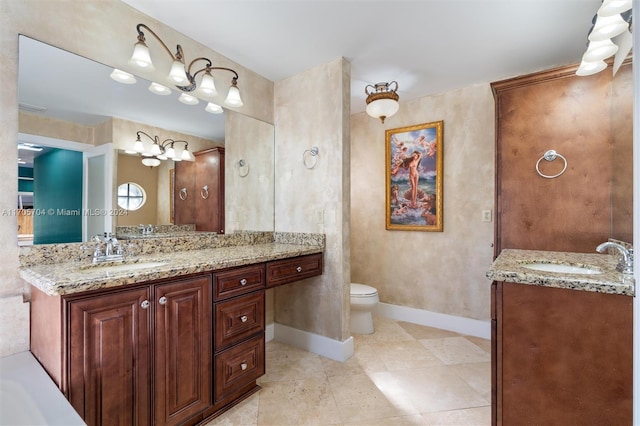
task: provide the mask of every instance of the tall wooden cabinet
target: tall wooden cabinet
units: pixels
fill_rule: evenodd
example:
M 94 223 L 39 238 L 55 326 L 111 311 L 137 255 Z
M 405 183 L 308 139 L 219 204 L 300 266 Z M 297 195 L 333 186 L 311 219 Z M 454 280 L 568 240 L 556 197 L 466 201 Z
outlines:
M 224 206 L 224 175 L 225 171 L 224 162 L 224 148 L 218 147 L 194 153 L 195 162 L 180 161 L 175 164 L 174 197 L 174 223 L 178 225 L 183 224 L 195 224 L 197 231 L 211 231 L 223 234 L 225 227 Z

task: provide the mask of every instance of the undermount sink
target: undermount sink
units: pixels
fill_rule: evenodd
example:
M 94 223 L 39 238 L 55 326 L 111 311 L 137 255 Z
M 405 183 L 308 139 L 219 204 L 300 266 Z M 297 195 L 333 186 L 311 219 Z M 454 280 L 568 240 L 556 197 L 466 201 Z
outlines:
M 112 272 L 131 271 L 158 267 L 168 264 L 165 262 L 141 262 L 137 263 L 125 263 L 115 264 L 111 263 L 103 265 L 98 264 L 96 265 L 91 265 L 91 267 L 86 269 L 90 271 L 105 272 L 114 273 Z
M 578 274 L 591 275 L 603 273 L 599 268 L 587 266 L 579 266 L 567 264 L 557 263 L 533 262 L 529 263 L 525 263 L 520 265 L 529 269 L 547 272 L 551 272 L 569 274 Z

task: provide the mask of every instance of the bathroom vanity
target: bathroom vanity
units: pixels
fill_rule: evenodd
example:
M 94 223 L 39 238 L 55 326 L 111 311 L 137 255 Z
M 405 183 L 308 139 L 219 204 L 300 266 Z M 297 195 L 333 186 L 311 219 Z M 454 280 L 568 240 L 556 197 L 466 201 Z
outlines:
M 32 265 L 21 269 L 21 276 L 32 284 L 31 317 L 31 351 L 53 379 L 85 422 L 90 425 L 111 424 L 197 424 L 214 417 L 261 388 L 255 382 L 265 371 L 265 289 L 322 274 L 323 245 L 264 243 L 221 247 L 140 256 L 130 263 L 92 266 L 76 262 Z
M 616 256 L 592 254 L 518 250 L 503 250 L 486 274 L 492 281 L 492 416 L 494 425 L 527 424 L 632 424 L 632 309 L 634 290 L 633 278 L 616 271 Z

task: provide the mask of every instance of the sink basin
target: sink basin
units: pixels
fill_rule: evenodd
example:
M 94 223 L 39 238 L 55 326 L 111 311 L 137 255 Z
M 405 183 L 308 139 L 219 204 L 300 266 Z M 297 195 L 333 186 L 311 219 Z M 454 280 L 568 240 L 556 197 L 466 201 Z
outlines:
M 567 264 L 550 263 L 538 262 L 529 263 L 521 264 L 523 267 L 534 270 L 549 272 L 561 273 L 568 274 L 583 274 L 588 275 L 599 274 L 603 271 L 595 267 L 583 266 L 579 266 Z
M 126 271 L 133 271 L 142 269 L 155 268 L 161 266 L 166 265 L 166 262 L 142 262 L 138 263 L 132 263 L 112 264 L 112 263 L 104 265 L 92 265 L 91 268 L 87 268 L 87 270 L 91 271 L 112 273 Z

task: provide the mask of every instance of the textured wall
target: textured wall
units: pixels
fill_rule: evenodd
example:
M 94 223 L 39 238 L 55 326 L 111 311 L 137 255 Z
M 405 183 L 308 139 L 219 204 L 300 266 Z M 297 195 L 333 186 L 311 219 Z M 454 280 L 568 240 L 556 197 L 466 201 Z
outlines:
M 482 210 L 494 209 L 494 100 L 488 84 L 482 84 L 434 96 L 402 102 L 398 113 L 383 124 L 363 113 L 352 116 L 351 141 L 351 278 L 353 282 L 365 283 L 378 289 L 381 302 L 481 320 L 489 319 L 490 312 L 490 283 L 485 277 L 485 272 L 492 262 L 493 223 L 482 222 Z M 385 231 L 385 129 L 395 128 L 431 122 L 444 120 L 444 211 L 444 232 Z
M 132 182 L 137 184 L 144 189 L 146 197 L 145 204 L 137 210 L 129 211 L 126 215 L 117 217 L 117 222 L 118 226 L 136 226 L 140 224 L 157 224 L 158 184 L 159 177 L 157 167 L 150 168 L 143 165 L 139 157 L 125 154 L 118 154 L 118 160 L 117 179 L 116 188 L 122 184 Z M 117 207 L 117 201 L 114 207 Z
M 208 56 L 218 65 L 234 68 L 239 72 L 244 104 L 241 112 L 268 122 L 273 121 L 273 86 L 272 82 L 210 50 L 170 28 L 144 15 L 118 0 L 78 0 L 58 1 L 36 0 L 0 0 L 0 73 L 2 77 L 0 95 L 0 146 L 7 154 L 0 159 L 0 209 L 14 209 L 17 196 L 17 153 L 15 147 L 18 130 L 17 88 L 18 72 L 18 34 L 20 33 L 114 67 L 131 70 L 127 64 L 136 35 L 134 26 L 141 22 L 148 24 L 172 44 L 181 44 L 190 57 Z M 18 278 L 17 218 L 2 216 L 0 220 L 0 245 L 2 252 L 0 258 L 0 298 L 21 294 L 23 282 Z M 11 315 L 11 323 L 3 323 L 0 333 L 0 356 L 27 349 L 24 343 L 28 341 L 28 304 L 7 308 L 22 314 Z M 158 74 L 150 77 L 161 78 L 161 61 L 156 66 Z M 22 345 L 10 344 L 19 336 Z M 9 298 L 5 303 L 14 303 L 20 298 Z
M 348 313 L 349 309 L 349 181 L 350 65 L 343 58 L 321 65 L 277 83 L 275 87 L 275 117 L 276 133 L 275 156 L 276 232 L 299 232 L 326 233 L 324 275 L 275 290 L 275 321 L 299 329 L 342 341 L 349 337 Z M 319 147 L 320 158 L 315 169 L 307 169 L 303 163 L 304 152 L 314 146 Z

